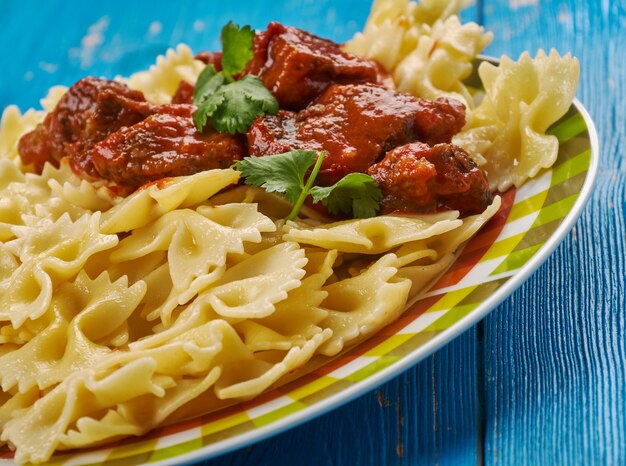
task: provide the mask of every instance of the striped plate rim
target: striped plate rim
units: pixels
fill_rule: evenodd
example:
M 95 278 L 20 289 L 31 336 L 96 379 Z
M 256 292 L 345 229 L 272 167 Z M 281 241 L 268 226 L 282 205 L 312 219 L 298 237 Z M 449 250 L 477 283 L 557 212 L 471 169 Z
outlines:
M 511 189 L 502 195 L 503 205 L 497 215 L 466 246 L 451 268 L 431 288 L 424 298 L 408 308 L 401 318 L 370 339 L 331 360 L 315 360 L 312 371 L 251 401 L 155 431 L 141 438 L 128 440 L 103 448 L 54 456 L 49 464 L 131 465 L 148 463 L 157 465 L 186 464 L 216 456 L 264 439 L 325 413 L 382 384 L 420 361 L 479 321 L 515 290 L 543 263 L 574 225 L 591 193 L 599 162 L 599 145 L 593 121 L 580 102 L 576 99 L 567 114 L 548 130 L 559 139 L 560 147 L 556 164 L 517 190 Z M 0 454 L 0 464 L 12 464 L 11 453 Z

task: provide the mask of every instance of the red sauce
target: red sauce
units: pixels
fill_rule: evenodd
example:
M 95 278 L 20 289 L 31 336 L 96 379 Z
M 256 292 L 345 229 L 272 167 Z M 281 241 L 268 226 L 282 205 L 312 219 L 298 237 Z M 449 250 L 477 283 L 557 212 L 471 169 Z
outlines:
M 369 167 L 368 172 L 377 182 L 385 194 L 381 208 L 383 214 L 398 211 L 433 210 L 440 206 L 450 209 L 458 210 L 465 214 L 481 213 L 492 202 L 492 196 L 484 173 L 462 148 L 448 143 L 437 144 L 433 146 L 418 141 L 407 145 L 400 146 L 388 152 L 380 162 Z
M 386 75 L 378 65 L 373 61 L 342 51 L 338 44 L 293 27 L 287 27 L 273 21 L 265 31 L 256 35 L 254 41 L 254 57 L 247 66 L 245 73 L 258 75 L 266 86 L 275 96 L 279 102 L 281 109 L 299 110 L 303 108 L 333 83 L 379 83 L 385 80 Z
M 195 106 L 181 104 L 157 107 L 158 112 L 138 123 L 129 127 L 123 128 L 94 146 L 92 152 L 93 163 L 100 176 L 122 185 L 136 188 L 145 183 L 168 177 L 194 174 L 198 172 L 216 168 L 228 168 L 234 161 L 242 159 L 245 150 L 242 139 L 211 131 L 204 134 L 198 132 L 192 118 Z
M 152 105 L 146 102 L 141 92 L 131 90 L 121 83 L 91 77 L 87 77 L 74 84 L 61 99 L 55 108 L 35 130 L 23 136 L 19 142 L 18 150 L 24 164 L 33 164 L 36 170 L 41 171 L 45 162 L 49 162 L 56 166 L 63 157 L 69 157 L 74 167 L 91 176 L 95 174 L 88 155 L 89 149 L 95 144 L 121 128 L 139 122 L 152 113 Z
M 171 100 L 171 104 L 191 104 L 193 101 L 194 89 L 196 88 L 191 84 L 186 81 L 182 80 L 179 84 L 177 89 Z
M 388 151 L 398 146 L 421 139 L 430 143 L 450 142 L 451 137 L 465 124 L 464 107 L 456 101 L 441 99 L 434 101 L 423 100 L 373 84 L 341 85 L 336 84 L 331 86 L 308 107 L 297 113 L 282 111 L 278 115 L 261 117 L 256 120 L 248 133 L 249 150 L 251 155 L 269 155 L 294 149 L 325 150 L 326 154 L 319 177 L 321 184 L 332 184 L 351 172 L 365 172 Z
M 218 72 L 222 70 L 222 52 L 216 52 L 200 51 L 194 58 L 201 61 L 206 64 L 213 64 Z
M 425 100 L 394 91 L 388 75 L 376 62 L 343 52 L 338 44 L 298 29 L 271 22 L 266 31 L 255 34 L 254 55 L 244 71 L 258 76 L 279 101 L 281 109 L 277 115 L 257 118 L 245 137 L 218 133 L 209 127 L 201 134 L 194 126 L 193 85 L 184 81 L 180 83 L 169 105 L 156 105 L 146 102 L 143 94 L 117 82 L 88 77 L 73 85 L 41 124 L 18 141 L 22 161 L 40 171 L 46 162 L 58 166 L 61 159 L 67 158 L 75 172 L 87 178 L 110 180 L 112 187 L 126 191 L 170 177 L 190 174 L 209 169 L 227 167 L 246 155 L 270 155 L 296 149 L 325 150 L 326 154 L 318 180 L 322 184 L 332 184 L 350 172 L 369 173 L 379 184 L 385 195 L 382 205 L 382 212 L 410 212 L 432 210 L 442 206 L 468 213 L 481 212 L 492 200 L 484 174 L 462 149 L 451 144 L 451 139 L 465 124 L 465 110 L 462 104 L 451 99 Z M 196 58 L 221 70 L 222 53 L 201 51 Z

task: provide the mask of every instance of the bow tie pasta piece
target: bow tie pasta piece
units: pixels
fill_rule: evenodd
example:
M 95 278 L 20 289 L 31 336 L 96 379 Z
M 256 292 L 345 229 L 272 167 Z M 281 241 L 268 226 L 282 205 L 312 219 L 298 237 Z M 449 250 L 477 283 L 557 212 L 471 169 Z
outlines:
M 458 247 L 471 238 L 499 211 L 501 204 L 501 200 L 500 196 L 495 196 L 490 206 L 485 209 L 482 213 L 466 217 L 462 219 L 462 224 L 458 228 L 447 231 L 439 235 L 429 238 L 425 241 L 429 248 L 435 249 L 441 255 L 454 252 Z
M 31 109 L 22 114 L 17 106 L 11 104 L 5 108 L 0 118 L 0 161 L 10 161 L 22 169 L 27 170 L 28 167 L 23 167 L 18 152 L 18 142 L 23 135 L 33 130 L 40 123 L 44 120 L 46 113 L 52 111 L 67 89 L 65 86 L 55 86 L 49 89 L 47 96 L 40 100 L 44 111 L 38 111 Z
M 66 201 L 70 204 L 91 212 L 107 210 L 115 203 L 110 191 L 103 187 L 97 187 L 93 184 L 85 180 L 78 181 L 78 184 L 70 182 L 66 182 L 62 183 L 55 179 L 51 179 L 48 184 L 51 190 L 51 195 L 62 199 Z
M 44 314 L 49 307 L 55 287 L 64 281 L 77 275 L 91 257 L 98 252 L 114 247 L 118 242 L 117 236 L 99 234 L 100 213 L 96 213 L 92 215 L 86 214 L 74 223 L 67 214 L 62 216 L 55 222 L 41 220 L 37 225 L 30 227 L 14 227 L 17 238 L 6 244 L 7 249 L 20 259 L 21 263 L 11 276 L 0 283 L 0 321 L 10 321 L 16 329 L 28 319 L 35 320 Z
M 374 3 L 363 33 L 358 33 L 344 47 L 347 51 L 363 56 L 373 58 L 383 65 L 386 70 L 391 73 L 398 90 L 410 93 L 420 98 L 435 99 L 442 97 L 451 97 L 463 102 L 468 109 L 473 107 L 473 98 L 463 82 L 471 73 L 473 60 L 492 40 L 493 34 L 475 23 L 461 23 L 456 13 L 468 3 L 464 1 L 447 2 L 438 0 L 417 3 L 406 0 L 394 0 L 392 1 L 378 1 Z
M 22 135 L 33 130 L 44 118 L 45 113 L 41 111 L 29 110 L 23 114 L 20 111 L 15 105 L 9 105 L 3 112 L 0 121 L 0 158 L 9 160 L 17 166 L 20 162 L 18 150 L 18 142 Z
M 471 4 L 471 0 L 422 0 L 418 2 L 411 2 L 413 5 L 413 15 L 419 23 L 420 22 L 432 25 L 438 20 L 444 20 L 451 16 L 458 14 L 461 10 Z M 383 4 L 386 2 L 383 0 L 378 0 Z M 393 0 L 397 2 L 399 0 Z
M 239 172 L 231 169 L 216 169 L 197 173 L 193 175 L 170 178 L 139 189 L 103 214 L 101 228 L 104 233 L 117 233 L 126 232 L 149 224 L 168 212 L 181 208 L 191 207 L 201 203 L 231 184 L 236 184 L 239 179 Z
M 25 174 L 18 168 L 16 164 L 7 159 L 0 158 L 0 190 L 4 190 L 12 183 L 16 182 L 20 183 L 25 181 Z
M 217 194 L 206 202 L 210 205 L 217 205 L 233 203 L 254 203 L 258 205 L 259 210 L 269 217 L 276 220 L 286 218 L 292 210 L 293 205 L 280 196 L 268 192 L 263 189 L 254 188 L 247 185 L 242 185 L 230 190 Z M 304 215 L 315 218 L 315 215 L 309 215 L 315 211 L 305 206 L 304 205 L 300 212 Z
M 302 346 L 294 346 L 285 353 L 280 351 L 252 353 L 243 343 L 240 338 L 234 330 L 224 335 L 230 338 L 224 341 L 224 349 L 216 359 L 224 371 L 215 385 L 215 393 L 220 400 L 231 399 L 245 400 L 260 394 L 281 378 L 290 372 L 300 368 L 309 361 L 319 347 L 333 334 L 329 329 L 325 330 L 315 335 Z
M 5 280 L 10 278 L 14 271 L 18 268 L 20 264 L 17 256 L 7 248 L 6 243 L 0 242 L 0 283 L 4 282 Z
M 371 335 L 399 317 L 405 307 L 411 286 L 411 281 L 397 276 L 398 270 L 394 265 L 397 261 L 397 257 L 393 254 L 386 254 L 371 265 L 362 273 L 354 277 L 348 278 L 326 286 L 322 289 L 329 294 L 320 306 L 330 314 L 318 325 L 323 328 L 332 330 L 332 337 L 320 349 L 320 353 L 329 356 L 335 355 L 347 345 L 360 338 Z
M 46 389 L 62 381 L 73 373 L 89 369 L 97 364 L 103 357 L 111 352 L 110 346 L 118 346 L 125 343 L 128 338 L 127 320 L 145 293 L 145 286 L 141 281 L 129 287 L 125 277 L 112 284 L 106 272 L 93 281 L 82 271 L 73 283 L 67 282 L 62 284 L 54 295 L 50 307 L 47 311 L 49 324 L 24 345 L 13 351 L 0 357 L 0 382 L 3 390 L 8 391 L 17 383 L 19 391 L 23 392 L 35 386 L 42 390 Z
M 424 290 L 450 266 L 454 260 L 453 253 L 466 241 L 476 234 L 478 230 L 498 212 L 501 204 L 500 196 L 496 196 L 489 207 L 479 214 L 463 218 L 462 223 L 459 227 L 421 241 L 406 243 L 399 247 L 395 252 L 397 259 L 395 266 L 398 267 L 398 276 L 408 278 L 413 282 L 409 295 L 409 301 L 415 298 Z
M 344 47 L 346 51 L 359 55 L 373 58 L 384 66 L 386 70 L 393 71 L 402 60 L 412 51 L 416 48 L 419 37 L 428 33 L 429 27 L 439 20 L 444 20 L 451 16 L 456 14 L 467 4 L 467 0 L 454 0 L 450 1 L 434 0 L 429 0 L 418 2 L 408 0 L 375 0 L 363 32 L 358 32 Z
M 220 316 L 214 312 L 205 295 L 201 294 L 190 303 L 183 308 L 178 316 L 172 322 L 170 326 L 155 327 L 155 331 L 144 337 L 146 338 L 139 338 L 129 343 L 129 350 L 134 351 L 144 350 L 166 345 L 171 341 L 176 339 L 187 332 L 216 320 L 222 320 Z M 151 287 L 148 283 L 148 291 Z M 149 297 L 149 290 L 146 296 Z
M 169 212 L 152 224 L 135 230 L 128 237 L 121 241 L 119 247 L 111 254 L 110 259 L 113 263 L 120 263 L 121 268 L 132 267 L 133 261 L 160 251 L 167 251 L 167 259 L 172 285 L 172 290 L 166 302 L 162 306 L 148 313 L 148 319 L 153 320 L 160 317 L 165 325 L 169 325 L 171 313 L 176 306 L 187 303 L 200 291 L 216 281 L 224 272 L 228 254 L 243 254 L 245 242 L 261 242 L 261 232 L 270 232 L 276 230 L 274 223 L 258 211 L 255 204 L 231 204 L 223 206 L 207 207 L 196 211 L 185 209 Z
M 473 107 L 473 99 L 468 89 L 463 82 L 470 76 L 473 67 L 472 62 L 476 57 L 491 41 L 493 37 L 493 33 L 485 33 L 483 28 L 475 23 L 462 24 L 457 16 L 453 16 L 443 21 L 437 21 L 428 33 L 418 38 L 416 48 L 399 63 L 393 71 L 394 80 L 399 91 L 407 92 L 418 97 L 434 100 L 440 97 L 448 97 L 461 101 L 469 109 Z
M 29 410 L 21 411 L 5 424 L 1 439 L 17 447 L 16 462 L 43 462 L 48 460 L 55 449 L 76 448 L 129 435 L 140 435 L 162 422 L 165 418 L 182 405 L 202 393 L 215 383 L 220 371 L 215 368 L 202 376 L 174 379 L 158 372 L 158 361 L 152 356 L 142 356 L 120 367 L 103 368 L 98 372 L 77 373 L 66 379 L 37 401 Z
M 457 228 L 463 224 L 462 220 L 458 219 L 459 211 L 450 211 L 441 213 L 416 216 L 384 216 L 343 221 L 311 227 L 293 222 L 288 222 L 285 227 L 286 234 L 282 237 L 286 241 L 293 241 L 348 253 L 376 254 L 385 252 L 404 243 L 421 240 Z
M 255 358 L 240 341 L 235 347 L 230 341 L 238 338 L 230 325 L 218 318 L 201 326 L 184 331 L 164 344 L 158 344 L 151 348 L 112 352 L 99 359 L 94 368 L 78 371 L 67 377 L 52 390 L 42 395 L 30 410 L 21 411 L 5 424 L 2 439 L 18 447 L 17 461 L 46 461 L 54 449 L 76 448 L 127 435 L 140 435 L 155 427 L 181 406 L 200 395 L 215 383 L 222 372 L 221 366 L 225 361 L 218 361 L 217 356 L 227 351 L 226 362 L 242 353 L 244 358 Z M 25 400 L 7 401 L 13 406 L 26 404 L 32 397 Z M 0 420 L 5 413 L 1 407 Z
M 454 261 L 454 254 L 448 253 L 440 256 L 434 261 L 427 261 L 423 263 L 417 262 L 411 263 L 410 265 L 398 266 L 398 277 L 406 278 L 410 280 L 412 284 L 408 296 L 408 301 L 414 300 L 436 280 L 441 274 L 445 272 Z
M 300 286 L 290 291 L 286 299 L 277 303 L 274 312 L 268 316 L 260 319 L 248 319 L 235 324 L 235 328 L 251 351 L 282 350 L 287 350 L 294 346 L 301 346 L 315 335 L 322 332 L 319 323 L 329 315 L 327 311 L 319 307 L 328 294 L 322 288 L 334 272 L 333 265 L 337 257 L 337 251 L 307 252 L 308 266 L 316 262 L 314 271 L 303 279 Z
M 197 78 L 206 65 L 202 62 L 194 59 L 193 53 L 189 47 L 181 43 L 174 49 L 168 49 L 165 55 L 158 56 L 156 64 L 151 66 L 149 70 L 135 73 L 125 82 L 131 89 L 142 91 L 147 101 L 157 104 L 169 104 L 179 84 L 183 80 L 191 84 L 195 84 Z
M 454 138 L 454 142 L 468 150 L 482 149 L 480 156 L 486 162 L 481 166 L 487 173 L 491 189 L 503 192 L 513 185 L 519 187 L 526 179 L 534 177 L 542 168 L 550 167 L 555 162 L 558 151 L 558 141 L 556 136 L 544 134 L 548 128 L 567 112 L 574 98 L 579 78 L 579 64 L 577 59 L 568 54 L 562 57 L 553 49 L 548 55 L 541 49 L 534 59 L 525 51 L 516 62 L 503 55 L 498 66 L 483 61 L 479 67 L 479 74 L 486 92 L 482 102 L 472 113 L 466 127 Z
M 38 400 L 40 393 L 37 388 L 33 388 L 23 393 L 19 392 L 13 394 L 9 392 L 1 392 L 0 399 L 0 431 L 3 429 L 7 422 L 16 417 L 16 414 L 28 409 Z M 3 445 L 1 438 L 0 439 L 0 445 Z
M 238 319 L 267 317 L 275 311 L 275 303 L 286 299 L 289 291 L 299 287 L 305 272 L 304 267 L 307 262 L 304 250 L 296 243 L 286 241 L 256 254 L 228 269 L 216 282 L 213 287 L 204 292 L 209 302 L 218 315 Z
M 74 205 L 63 198 L 53 194 L 49 186 L 51 182 L 80 184 L 80 179 L 74 175 L 67 164 L 63 164 L 58 168 L 46 164 L 41 175 L 27 173 L 20 176 L 15 173 L 16 167 L 12 162 L 5 160 L 0 162 L 0 173 L 3 177 L 2 188 L 0 188 L 0 241 L 9 241 L 15 237 L 12 227 L 28 224 L 24 217 L 32 216 L 55 220 L 64 214 L 69 214 L 71 218 L 75 220 L 89 211 L 79 206 Z

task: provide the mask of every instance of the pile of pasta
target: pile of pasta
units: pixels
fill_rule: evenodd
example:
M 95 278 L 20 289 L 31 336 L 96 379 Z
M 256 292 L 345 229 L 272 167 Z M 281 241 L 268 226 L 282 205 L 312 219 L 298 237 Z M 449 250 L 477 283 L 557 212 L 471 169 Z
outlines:
M 16 462 L 44 462 L 57 450 L 92 446 L 143 433 L 159 425 L 253 397 L 278 384 L 317 355 L 330 357 L 370 336 L 394 320 L 453 262 L 455 253 L 500 208 L 499 196 L 482 214 L 461 218 L 456 210 L 425 215 L 389 216 L 325 223 L 313 215 L 294 221 L 283 220 L 291 208 L 274 195 L 238 184 L 240 174 L 233 169 L 213 170 L 151 184 L 122 199 L 103 186 L 82 180 L 63 162 L 58 169 L 47 164 L 41 174 L 29 173 L 17 155 L 17 140 L 43 119 L 66 90 L 56 86 L 42 102 L 43 110 L 21 113 L 15 106 L 5 109 L 0 125 L 0 440 L 14 450 Z M 502 188 L 534 175 L 544 162 L 529 158 L 535 149 L 552 147 L 544 129 L 560 116 L 568 98 L 542 79 L 565 63 L 572 73 L 574 59 L 545 54 L 481 68 L 486 97 L 477 106 L 463 82 L 475 56 L 491 39 L 478 25 L 462 25 L 455 15 L 462 2 L 393 0 L 375 2 L 366 30 L 347 45 L 347 49 L 377 58 L 394 74 L 398 88 L 428 98 L 452 94 L 465 101 L 471 111 L 467 126 L 458 137 L 495 177 L 494 186 Z M 155 103 L 167 103 L 182 79 L 194 83 L 204 64 L 195 60 L 189 48 L 183 45 L 159 58 L 154 66 L 123 81 Z M 538 86 L 527 86 L 531 77 Z M 531 161 L 532 169 L 520 172 Z

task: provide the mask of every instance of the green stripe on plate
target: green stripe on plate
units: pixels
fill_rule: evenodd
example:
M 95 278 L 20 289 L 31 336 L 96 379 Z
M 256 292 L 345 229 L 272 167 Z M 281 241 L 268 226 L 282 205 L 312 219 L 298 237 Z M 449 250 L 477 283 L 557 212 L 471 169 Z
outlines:
M 306 407 L 309 406 L 299 401 L 294 401 L 294 402 L 276 409 L 251 420 L 255 426 L 260 427 L 269 424 L 285 417 Z
M 111 465 L 124 464 L 128 465 L 133 464 L 143 464 L 148 461 L 156 447 L 159 439 L 155 438 L 146 441 L 142 441 L 114 447 L 106 458 L 101 464 Z
M 564 217 L 570 212 L 579 194 L 575 193 L 559 201 L 544 207 L 537 218 L 533 226 L 534 227 L 542 225 Z
M 458 306 L 452 308 L 429 326 L 424 330 L 429 331 L 437 331 L 444 330 L 450 327 L 467 315 L 478 306 L 479 302 L 470 304 Z
M 287 393 L 286 396 L 287 396 L 295 400 L 301 401 L 311 395 L 320 391 L 337 382 L 339 379 L 327 375 L 318 378 L 310 382 Z
M 551 182 L 551 186 L 557 185 L 587 170 L 590 162 L 591 150 L 586 150 L 554 168 Z
M 152 455 L 147 462 L 151 462 L 149 463 L 160 461 L 176 456 L 182 455 L 201 448 L 204 446 L 201 438 L 199 437 L 188 441 L 173 445 L 154 451 Z
M 491 274 L 494 275 L 518 269 L 524 265 L 540 248 L 544 243 L 540 243 L 527 248 L 512 252 L 507 257 Z
M 396 356 L 382 356 L 369 364 L 350 375 L 345 379 L 353 382 L 358 382 L 367 378 L 372 375 L 376 373 L 395 362 L 399 360 L 400 358 Z
M 404 334 L 400 333 L 391 336 L 383 342 L 365 353 L 364 356 L 371 357 L 382 356 L 386 355 L 391 352 L 391 351 L 405 342 L 415 335 L 414 333 L 408 333 Z
M 516 203 L 512 208 L 507 219 L 507 223 L 516 220 L 525 216 L 531 214 L 540 210 L 545 201 L 548 191 L 547 189 L 543 191 L 523 200 Z
M 441 299 L 440 299 L 429 308 L 426 312 L 431 312 L 442 311 L 447 310 L 455 306 L 469 295 L 477 286 L 477 285 L 472 286 L 456 290 L 450 291 L 443 295 Z
M 583 117 L 580 113 L 575 113 L 574 115 L 561 122 L 547 131 L 547 133 L 556 136 L 560 144 L 562 144 L 567 141 L 587 130 L 587 127 Z
M 236 413 L 208 423 L 201 426 L 201 433 L 202 437 L 208 436 L 217 432 L 225 431 L 235 426 L 243 424 L 250 421 L 249 417 L 245 411 L 241 411 Z
M 523 232 L 515 235 L 505 239 L 498 241 L 492 245 L 485 255 L 481 258 L 480 262 L 497 258 L 504 256 L 510 253 L 525 236 L 526 232 Z

